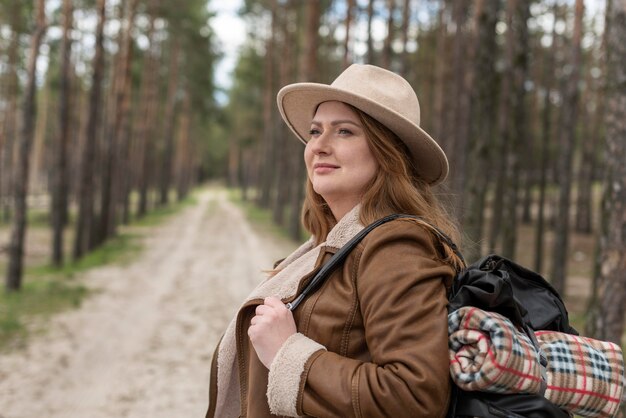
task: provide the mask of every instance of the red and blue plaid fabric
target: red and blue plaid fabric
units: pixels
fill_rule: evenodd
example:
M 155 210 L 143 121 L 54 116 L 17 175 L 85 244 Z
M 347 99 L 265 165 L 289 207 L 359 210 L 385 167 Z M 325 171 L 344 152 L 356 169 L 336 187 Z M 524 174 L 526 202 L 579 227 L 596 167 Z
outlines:
M 540 393 L 542 387 L 541 368 L 538 356 L 528 337 L 514 327 L 510 320 L 496 313 L 488 312 L 472 307 L 464 307 L 450 314 L 448 318 L 450 370 L 454 382 L 464 390 L 503 393 Z M 615 344 L 553 331 L 539 331 L 535 334 L 548 363 L 546 368 L 547 386 L 544 395 L 549 401 L 566 410 L 584 417 L 612 417 L 617 413 L 624 387 L 624 366 L 621 348 Z

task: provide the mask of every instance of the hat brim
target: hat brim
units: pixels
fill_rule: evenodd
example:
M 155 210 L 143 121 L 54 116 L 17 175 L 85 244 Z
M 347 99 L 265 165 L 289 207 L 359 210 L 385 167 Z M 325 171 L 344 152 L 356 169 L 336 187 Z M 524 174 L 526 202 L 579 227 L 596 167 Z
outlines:
M 351 105 L 367 114 L 383 124 L 396 134 L 406 145 L 410 152 L 418 175 L 431 185 L 438 184 L 446 178 L 449 169 L 447 159 L 444 152 L 431 136 L 418 125 L 398 113 L 367 98 L 353 93 L 324 84 L 312 83 L 297 83 L 282 87 L 277 96 L 278 107 L 284 121 L 300 140 L 306 144 L 310 129 L 310 123 L 319 104 L 329 101 L 340 101 Z

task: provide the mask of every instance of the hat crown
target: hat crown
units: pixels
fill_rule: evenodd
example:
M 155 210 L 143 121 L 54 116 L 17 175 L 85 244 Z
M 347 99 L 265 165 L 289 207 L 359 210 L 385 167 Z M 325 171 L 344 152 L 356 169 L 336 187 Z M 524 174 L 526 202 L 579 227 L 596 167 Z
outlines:
M 352 64 L 334 80 L 331 86 L 360 96 L 368 100 L 379 104 L 415 123 L 419 126 L 420 122 L 420 108 L 418 99 L 411 85 L 402 77 L 390 71 L 372 65 Z
M 443 151 L 432 137 L 420 127 L 420 108 L 416 93 L 408 82 L 400 76 L 382 68 L 370 65 L 353 64 L 336 78 L 331 85 L 306 82 L 287 85 L 280 90 L 277 96 L 278 107 L 284 120 L 297 137 L 304 143 L 308 143 L 311 122 L 319 105 L 328 101 L 339 101 L 352 106 L 367 114 L 393 132 L 405 145 L 418 175 L 431 185 L 437 184 L 444 180 L 448 172 L 448 161 Z

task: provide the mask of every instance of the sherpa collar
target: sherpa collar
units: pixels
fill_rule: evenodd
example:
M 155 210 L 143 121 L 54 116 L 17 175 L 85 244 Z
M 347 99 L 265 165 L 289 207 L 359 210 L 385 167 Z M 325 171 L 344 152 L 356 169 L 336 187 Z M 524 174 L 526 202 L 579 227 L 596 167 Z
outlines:
M 315 246 L 313 237 L 303 244 L 277 266 L 278 273 L 258 285 L 245 300 L 242 306 L 251 301 L 271 296 L 275 296 L 283 300 L 294 297 L 301 279 L 315 269 L 315 265 L 322 250 L 327 247 L 340 248 L 365 227 L 359 222 L 360 205 L 357 205 L 340 220 L 329 233 L 325 242 Z M 217 353 L 217 393 L 215 417 L 238 417 L 240 412 L 239 383 L 237 369 L 235 365 L 236 355 L 236 321 L 241 309 L 233 319 L 224 334 Z

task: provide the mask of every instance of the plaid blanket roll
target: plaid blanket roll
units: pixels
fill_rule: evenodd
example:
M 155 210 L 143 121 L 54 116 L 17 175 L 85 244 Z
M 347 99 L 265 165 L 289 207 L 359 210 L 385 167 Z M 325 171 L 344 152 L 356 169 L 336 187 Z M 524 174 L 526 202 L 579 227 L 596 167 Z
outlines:
M 450 370 L 453 379 L 458 386 L 467 391 L 485 391 L 499 393 L 538 393 L 541 389 L 542 380 L 539 359 L 533 345 L 526 335 L 518 332 L 511 322 L 505 317 L 496 313 L 486 312 L 474 307 L 464 307 L 448 315 Z
M 622 350 L 618 345 L 612 343 L 574 335 L 550 331 L 537 331 L 535 334 L 542 350 L 548 359 L 547 374 L 547 388 L 544 396 L 553 403 L 560 406 L 566 410 L 585 417 L 612 417 L 617 413 L 622 397 L 624 382 L 624 366 Z
M 450 314 L 448 319 L 450 366 L 451 375 L 456 384 L 463 389 L 507 394 L 520 393 L 540 393 L 542 387 L 541 368 L 538 355 L 526 334 L 516 329 L 509 319 L 496 313 L 486 312 L 474 307 L 464 307 Z M 617 412 L 622 395 L 624 383 L 624 366 L 621 348 L 613 343 L 551 331 L 539 331 L 535 334 L 542 350 L 548 359 L 547 372 L 547 386 L 544 396 L 552 403 L 570 412 L 586 417 L 613 417 Z

